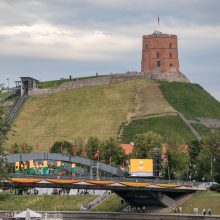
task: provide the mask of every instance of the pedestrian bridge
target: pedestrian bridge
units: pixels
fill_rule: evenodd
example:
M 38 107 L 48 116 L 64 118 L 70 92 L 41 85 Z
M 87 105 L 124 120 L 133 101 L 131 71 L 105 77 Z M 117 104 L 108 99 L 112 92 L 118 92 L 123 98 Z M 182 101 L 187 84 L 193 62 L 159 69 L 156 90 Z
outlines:
M 74 163 L 88 167 L 89 167 L 92 176 L 93 167 L 95 169 L 98 165 L 98 169 L 107 173 L 112 174 L 110 175 L 121 177 L 125 175 L 125 173 L 119 168 L 114 167 L 100 162 L 95 161 L 85 158 L 73 155 L 69 155 L 67 156 L 62 154 L 54 153 L 29 153 L 27 154 L 15 154 L 7 155 L 5 158 L 7 159 L 8 163 L 14 163 L 18 161 L 27 162 L 31 160 L 38 161 L 36 160 L 41 160 L 41 161 L 45 160 L 50 161 L 59 161 L 71 163 Z
M 26 187 L 33 188 L 50 188 L 73 189 L 81 189 L 106 190 L 110 190 L 114 192 L 124 199 L 133 206 L 160 206 L 165 207 L 174 206 L 177 200 L 182 197 L 189 194 L 202 190 L 197 187 L 193 187 L 192 185 L 182 184 L 160 183 L 141 182 L 127 181 L 98 180 L 68 179 L 59 179 L 37 178 L 10 178 L 9 180 L 0 182 L 0 186 L 18 188 Z

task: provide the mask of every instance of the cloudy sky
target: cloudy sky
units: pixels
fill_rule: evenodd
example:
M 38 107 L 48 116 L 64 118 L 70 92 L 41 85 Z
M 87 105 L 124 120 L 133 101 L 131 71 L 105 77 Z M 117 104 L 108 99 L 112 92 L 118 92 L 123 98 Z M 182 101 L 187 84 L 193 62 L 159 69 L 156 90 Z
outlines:
M 178 34 L 180 70 L 193 82 L 199 83 L 216 98 L 220 101 L 220 0 L 214 0 L 136 0 L 13 0 L 0 0 L 0 83 L 6 83 L 8 77 L 10 85 L 21 76 L 30 76 L 43 81 L 53 79 L 57 79 L 71 75 L 75 77 L 92 75 L 96 73 L 103 74 L 118 72 L 125 72 L 129 70 L 140 71 L 142 35 L 150 34 L 156 29 L 165 33 Z M 160 16 L 160 26 L 157 25 L 157 16 Z

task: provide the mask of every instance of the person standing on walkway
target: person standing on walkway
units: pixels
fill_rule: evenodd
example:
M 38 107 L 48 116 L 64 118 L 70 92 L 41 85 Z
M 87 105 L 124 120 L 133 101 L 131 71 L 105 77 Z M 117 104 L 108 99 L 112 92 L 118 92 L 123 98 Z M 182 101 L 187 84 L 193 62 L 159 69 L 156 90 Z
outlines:
M 198 215 L 198 208 L 195 208 L 195 215 Z
M 206 214 L 206 209 L 204 207 L 202 211 L 203 216 L 207 215 Z
M 208 211 L 208 215 L 211 216 L 211 208 L 209 208 Z

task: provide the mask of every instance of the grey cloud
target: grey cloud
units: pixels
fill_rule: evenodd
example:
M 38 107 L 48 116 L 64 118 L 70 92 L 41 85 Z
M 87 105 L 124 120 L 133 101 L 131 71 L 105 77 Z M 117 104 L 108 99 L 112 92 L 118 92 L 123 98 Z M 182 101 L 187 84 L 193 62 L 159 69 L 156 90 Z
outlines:
M 140 70 L 141 42 L 142 35 L 151 33 L 157 26 L 157 16 L 160 16 L 160 20 L 161 24 L 159 28 L 169 33 L 175 33 L 179 35 L 180 68 L 193 82 L 199 82 L 215 94 L 219 94 L 216 83 L 220 84 L 219 60 L 220 54 L 220 43 L 219 36 L 220 18 L 219 14 L 220 8 L 220 0 L 153 0 L 75 0 L 0 0 L 0 25 L 11 27 L 18 25 L 24 25 L 31 26 L 34 24 L 46 23 L 59 28 L 63 26 L 68 26 L 68 29 L 79 29 L 80 33 L 97 30 L 109 36 L 127 36 L 139 42 L 136 49 L 132 49 L 119 53 L 120 49 L 110 52 L 118 58 L 113 61 L 101 61 L 97 62 L 85 60 L 84 61 L 68 60 L 59 60 L 46 58 L 44 59 L 23 56 L 16 57 L 12 55 L 5 56 L 0 59 L 0 80 L 4 80 L 7 76 L 12 79 L 17 77 L 22 74 L 29 75 L 43 79 L 51 79 L 63 77 L 63 74 L 67 74 L 72 72 L 83 75 L 90 75 L 96 72 L 102 72 L 107 73 L 112 72 L 132 70 Z M 28 33 L 24 33 L 17 36 L 12 36 L 0 35 L 0 44 L 7 45 L 14 45 L 32 47 Z M 66 46 L 65 42 L 59 42 L 56 46 L 61 48 Z M 214 82 L 206 79 L 212 73 Z M 208 33 L 211 26 L 213 33 Z M 191 26 L 191 30 L 186 29 Z M 198 33 L 198 29 L 203 30 Z M 96 49 L 94 45 L 94 53 Z
M 157 0 L 153 2 L 149 0 L 116 0 L 109 1 L 97 0 L 74 0 L 70 1 L 50 0 L 45 1 L 29 0 L 30 1 L 22 0 L 17 0 L 11 1 L 5 0 L 0 3 L 0 12 L 1 10 L 0 21 L 9 24 L 28 24 L 42 21 L 46 21 L 51 23 L 66 24 L 83 27 L 83 26 L 108 28 L 112 24 L 124 25 L 137 24 L 137 23 L 142 24 L 156 21 L 157 14 L 158 14 L 163 22 L 171 22 L 171 18 L 175 18 L 180 24 L 184 22 L 200 24 L 216 24 L 220 22 L 220 16 L 218 16 L 220 7 L 220 0 L 214 0 L 210 1 L 204 0 L 180 1 L 170 0 L 165 1 Z

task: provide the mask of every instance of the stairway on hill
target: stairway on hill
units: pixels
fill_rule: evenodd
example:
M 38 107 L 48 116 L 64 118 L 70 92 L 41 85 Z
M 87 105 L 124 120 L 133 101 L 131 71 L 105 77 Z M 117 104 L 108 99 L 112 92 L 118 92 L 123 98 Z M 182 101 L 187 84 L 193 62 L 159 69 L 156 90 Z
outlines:
M 99 205 L 105 200 L 112 195 L 111 194 L 110 192 L 106 192 L 97 197 L 86 205 L 87 206 L 81 207 L 85 209 L 83 210 L 91 210 L 95 208 L 95 207 Z

